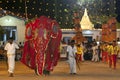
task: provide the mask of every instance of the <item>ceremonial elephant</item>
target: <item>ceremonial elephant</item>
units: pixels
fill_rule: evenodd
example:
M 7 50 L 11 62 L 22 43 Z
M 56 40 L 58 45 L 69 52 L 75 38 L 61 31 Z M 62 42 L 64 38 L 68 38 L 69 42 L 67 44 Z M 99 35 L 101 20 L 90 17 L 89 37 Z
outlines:
M 60 57 L 60 49 L 59 51 L 60 45 L 62 34 L 61 30 L 57 22 L 56 21 L 46 17 L 47 16 L 41 16 L 41 17 L 34 20 L 26 24 L 25 39 L 23 52 L 21 60 L 22 64 L 23 63 L 32 69 L 34 69 L 37 75 L 48 74 L 49 74 L 49 72 L 53 70 L 54 66 L 56 66 L 58 61 Z

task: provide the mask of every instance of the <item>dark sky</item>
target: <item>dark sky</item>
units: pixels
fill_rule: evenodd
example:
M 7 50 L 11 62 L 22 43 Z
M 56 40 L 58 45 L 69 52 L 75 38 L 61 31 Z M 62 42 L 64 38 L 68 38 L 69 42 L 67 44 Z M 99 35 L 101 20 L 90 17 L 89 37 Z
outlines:
M 34 16 L 38 16 L 42 15 L 51 16 L 53 18 L 55 15 L 55 9 L 58 9 L 57 5 L 58 7 L 59 4 L 63 4 L 61 5 L 63 8 L 67 5 L 63 5 L 66 3 L 66 4 L 71 3 L 73 3 L 71 1 L 75 2 L 75 0 L 26 0 L 26 4 L 25 5 L 25 0 L 1 0 L 2 2 L 2 4 L 0 6 L 1 7 L 5 10 L 12 11 L 10 12 L 18 13 L 22 14 L 22 15 L 26 13 L 26 9 L 27 11 L 27 13 L 29 18 L 33 18 Z M 27 8 L 28 9 L 25 8 L 26 6 Z
M 116 18 L 119 23 L 120 21 L 120 0 L 116 0 L 116 13 L 118 16 Z
M 76 4 L 77 0 L 6 0 L 0 0 L 0 7 L 4 9 L 5 10 L 11 11 L 12 12 L 16 14 L 19 13 L 23 16 L 23 14 L 24 16 L 26 12 L 27 13 L 29 18 L 33 18 L 34 16 L 38 16 L 42 15 L 51 16 L 52 18 L 58 13 L 61 11 L 61 13 L 65 13 L 64 10 L 64 9 L 68 9 L 66 8 L 70 9 L 74 7 L 74 4 Z M 119 7 L 120 3 L 120 0 L 110 0 L 111 2 L 114 1 L 116 1 L 115 7 L 116 9 L 116 13 L 119 14 L 120 14 L 120 5 Z M 105 7 L 102 7 L 106 10 L 102 10 L 105 11 L 106 11 L 107 14 L 106 8 L 110 6 L 112 6 L 107 4 L 109 1 L 109 0 L 101 0 L 107 5 L 105 6 L 106 5 L 102 5 Z M 95 6 L 96 5 L 98 4 L 96 0 Z M 26 5 L 25 2 L 25 1 L 26 1 Z M 98 0 L 100 1 L 102 1 L 100 0 Z M 83 6 L 85 6 L 84 4 Z M 26 8 L 27 6 L 27 10 Z
M 12 14 L 19 17 L 23 17 L 26 18 L 26 15 L 27 13 L 27 17 L 30 19 L 41 16 L 42 15 L 48 16 L 52 18 L 57 20 L 60 23 L 58 24 L 62 24 L 63 28 L 65 26 L 69 27 L 67 26 L 72 26 L 72 19 L 73 13 L 72 15 L 72 10 L 76 10 L 75 9 L 74 5 L 76 5 L 77 0 L 26 0 L 26 4 L 25 5 L 25 0 L 0 0 L 0 7 L 5 10 L 7 10 L 7 13 L 4 14 Z M 84 7 L 89 7 L 88 11 L 89 9 L 89 14 L 91 14 L 91 16 L 95 16 L 95 15 L 99 16 L 100 14 L 100 13 L 104 15 L 110 16 L 113 12 L 117 14 L 116 20 L 120 22 L 120 0 L 93 0 L 95 4 L 83 5 L 84 6 L 79 8 L 81 13 L 80 14 L 80 19 L 83 14 L 84 10 Z M 98 1 L 102 1 L 103 6 L 99 6 L 100 4 L 99 5 Z M 113 2 L 116 1 L 116 2 L 114 5 Z M 105 11 L 108 9 L 109 7 L 109 11 Z M 116 8 L 115 12 L 114 9 L 114 8 Z M 102 11 L 99 10 L 103 9 L 102 10 Z M 108 4 L 109 3 L 111 4 Z

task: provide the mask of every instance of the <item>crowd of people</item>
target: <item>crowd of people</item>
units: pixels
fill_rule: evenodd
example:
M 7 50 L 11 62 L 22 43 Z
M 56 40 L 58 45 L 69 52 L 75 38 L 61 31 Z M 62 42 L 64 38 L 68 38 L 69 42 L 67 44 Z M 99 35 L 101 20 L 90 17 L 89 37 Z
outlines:
M 91 54 L 92 55 L 88 57 L 90 57 L 89 60 L 93 62 L 100 62 L 100 61 L 104 63 L 106 63 L 110 66 L 108 67 L 111 68 L 116 69 L 116 65 L 118 57 L 119 51 L 120 53 L 120 48 L 117 43 L 117 41 L 107 42 L 103 42 L 98 44 L 96 43 L 98 42 L 94 41 L 90 43 L 83 43 L 75 44 L 75 41 L 73 40 L 71 40 L 67 46 L 63 46 L 67 48 L 63 51 L 66 51 L 67 55 L 67 59 L 69 63 L 70 69 L 70 74 L 75 75 L 77 72 L 76 66 L 78 66 L 78 69 L 80 65 L 79 64 L 79 63 L 84 61 L 88 59 L 85 59 L 85 57 L 87 54 Z M 14 42 L 12 38 L 10 38 L 8 42 L 8 43 L 5 44 L 4 47 L 2 47 L 6 52 L 8 64 L 8 71 L 10 75 L 8 76 L 13 77 L 14 70 L 15 64 L 15 57 L 16 49 L 19 49 L 24 46 L 21 45 L 21 43 L 17 44 Z M 62 49 L 64 49 L 63 47 Z
M 68 45 L 66 47 L 67 58 L 70 66 L 70 74 L 76 74 L 76 65 L 79 65 L 77 64 L 86 60 L 88 60 L 94 62 L 101 62 L 105 63 L 109 65 L 109 69 L 110 68 L 116 69 L 116 65 L 118 57 L 120 51 L 120 47 L 117 42 L 118 41 L 106 42 L 102 42 L 98 44 L 95 40 L 90 43 L 85 43 L 75 44 L 75 41 L 74 40 L 70 41 Z M 86 57 L 87 55 L 87 59 Z

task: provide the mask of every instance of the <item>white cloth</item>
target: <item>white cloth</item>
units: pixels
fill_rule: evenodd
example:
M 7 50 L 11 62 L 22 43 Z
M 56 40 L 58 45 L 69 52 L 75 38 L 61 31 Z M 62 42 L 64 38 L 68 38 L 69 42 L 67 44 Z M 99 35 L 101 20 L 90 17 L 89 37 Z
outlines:
M 73 48 L 70 46 L 67 47 L 68 56 L 68 60 L 70 67 L 70 73 L 76 73 L 76 64 L 75 55 L 77 51 L 77 49 L 75 45 Z
M 94 46 L 93 48 L 92 46 L 93 52 L 92 61 L 96 61 L 95 62 L 99 61 L 98 52 L 98 46 Z
M 75 45 L 73 48 L 71 46 L 67 46 L 67 51 L 69 54 L 68 55 L 68 59 L 72 57 L 74 58 L 76 53 L 77 53 L 77 49 Z
M 7 55 L 8 59 L 8 72 L 10 73 L 14 73 L 15 63 L 15 55 Z
M 8 51 L 7 52 L 8 62 L 8 72 L 10 73 L 14 73 L 15 63 L 15 53 L 16 49 L 19 49 L 19 46 L 15 43 L 13 42 L 12 44 L 8 43 L 6 44 L 4 50 Z
M 6 44 L 4 50 L 7 50 L 7 54 L 15 54 L 16 49 L 19 49 L 19 46 L 15 43 L 13 42 L 12 44 L 8 43 Z

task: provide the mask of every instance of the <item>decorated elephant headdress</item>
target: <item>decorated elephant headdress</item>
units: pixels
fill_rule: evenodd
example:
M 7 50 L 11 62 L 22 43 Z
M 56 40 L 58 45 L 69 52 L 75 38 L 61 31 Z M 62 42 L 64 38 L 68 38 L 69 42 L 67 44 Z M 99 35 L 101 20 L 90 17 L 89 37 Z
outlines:
M 59 50 L 60 43 L 62 35 L 62 33 L 58 23 L 56 21 L 46 17 L 47 16 L 41 16 L 41 17 L 34 20 L 30 22 L 26 25 L 25 38 L 24 48 L 23 53 L 21 60 L 21 62 L 28 66 L 29 67 L 33 69 L 35 69 L 36 72 L 39 76 L 39 74 L 43 74 L 44 69 L 45 70 L 50 71 L 52 71 L 54 66 L 56 66 L 59 58 L 60 53 Z

